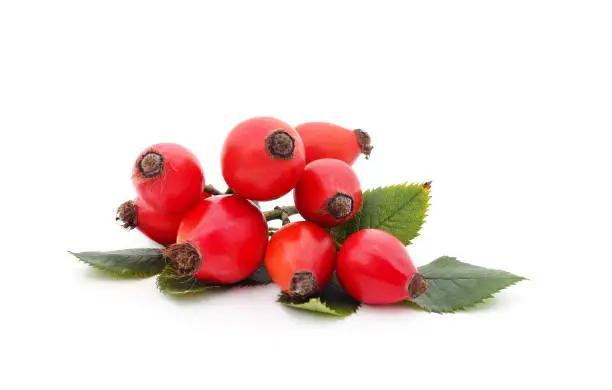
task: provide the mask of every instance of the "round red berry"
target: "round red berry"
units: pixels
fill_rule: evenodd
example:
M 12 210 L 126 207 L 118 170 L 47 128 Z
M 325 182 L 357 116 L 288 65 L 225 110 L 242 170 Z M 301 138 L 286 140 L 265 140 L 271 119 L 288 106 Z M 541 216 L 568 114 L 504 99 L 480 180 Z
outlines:
M 123 227 L 129 230 L 136 228 L 150 239 L 162 245 L 169 245 L 176 242 L 178 229 L 183 218 L 184 214 L 174 213 L 160 213 L 138 197 L 134 200 L 127 201 L 120 205 L 117 211 L 116 220 L 121 222 Z M 212 196 L 204 191 L 201 196 L 201 200 Z
M 154 241 L 162 245 L 169 245 L 176 242 L 178 228 L 183 216 L 182 214 L 160 213 L 147 204 L 143 199 L 139 197 L 132 201 L 125 202 L 118 207 L 116 219 L 122 222 L 122 226 L 127 229 L 132 229 L 136 228 L 149 238 Z
M 246 278 L 254 272 L 263 261 L 268 240 L 268 233 L 266 220 L 260 210 L 249 201 L 237 195 L 221 195 L 202 200 L 190 211 L 184 217 L 179 227 L 176 244 L 162 251 L 175 265 L 180 274 L 190 274 L 201 280 L 220 283 L 234 283 Z
M 336 260 L 336 249 L 333 239 L 324 229 L 312 223 L 303 221 L 289 224 L 284 226 L 273 235 L 270 241 L 266 252 L 265 263 L 272 280 L 286 293 L 294 297 L 305 298 L 316 295 L 331 278 Z
M 359 179 L 351 167 L 343 161 L 335 159 L 320 159 L 307 165 L 294 191 L 295 204 L 299 212 L 305 219 L 327 227 L 332 227 L 345 223 L 354 217 L 361 206 L 362 200 L 362 193 Z
M 183 146 L 171 143 L 160 143 L 150 147 L 141 153 L 134 164 L 132 180 L 139 197 L 157 211 L 163 213 L 184 213 L 194 205 L 200 198 L 205 183 L 203 171 L 199 162 L 195 155 Z
M 327 158 L 332 158 L 342 160 L 351 166 L 357 159 L 362 152 L 368 159 L 373 148 L 371 145 L 371 139 L 368 133 L 360 129 L 352 130 L 330 123 L 322 122 L 308 122 L 294 127 L 300 135 L 304 144 L 306 156 L 306 164 L 316 160 Z
M 221 161 L 223 176 L 227 184 L 237 193 L 249 199 L 260 201 L 268 201 L 278 198 L 287 193 L 294 187 L 303 171 L 305 164 L 304 146 L 298 133 L 286 123 L 273 117 L 257 117 L 243 121 L 231 130 L 224 143 Z
M 344 243 L 339 252 L 336 272 L 339 280 L 344 289 L 354 298 L 364 303 L 371 304 L 389 304 L 415 298 L 426 292 L 429 286 L 422 275 L 418 272 L 401 241 L 389 233 L 376 229 L 364 229 L 350 236 Z

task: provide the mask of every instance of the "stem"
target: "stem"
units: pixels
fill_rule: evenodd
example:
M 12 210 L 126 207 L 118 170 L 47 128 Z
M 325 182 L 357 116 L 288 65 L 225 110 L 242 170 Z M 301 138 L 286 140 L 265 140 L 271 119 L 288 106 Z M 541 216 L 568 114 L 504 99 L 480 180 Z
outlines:
M 212 195 L 222 195 L 223 193 L 210 184 L 209 184 L 204 187 L 204 191 Z
M 288 221 L 289 216 L 297 214 L 299 212 L 295 206 L 288 206 L 280 207 L 276 206 L 274 210 L 263 212 L 267 222 L 268 221 L 274 220 L 278 219 L 283 220 L 283 214 Z
M 288 212 L 281 207 L 279 206 L 277 206 L 273 209 L 278 210 L 282 211 L 281 212 L 281 216 L 282 226 L 288 225 L 291 221 L 290 221 Z

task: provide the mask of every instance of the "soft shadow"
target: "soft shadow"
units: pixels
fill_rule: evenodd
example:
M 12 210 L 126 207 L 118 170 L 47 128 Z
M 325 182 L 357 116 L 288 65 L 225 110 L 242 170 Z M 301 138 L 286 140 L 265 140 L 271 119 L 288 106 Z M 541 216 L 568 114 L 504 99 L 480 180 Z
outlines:
M 253 295 L 254 290 L 264 290 L 270 285 L 258 285 L 254 286 L 229 286 L 213 288 L 205 291 L 185 294 L 163 294 L 170 300 L 178 304 L 195 304 L 206 301 L 210 299 L 214 299 L 224 295 L 243 295 L 248 298 L 249 295 Z
M 398 303 L 400 304 L 384 305 L 362 305 L 362 310 L 369 312 L 381 314 L 402 314 L 409 313 L 413 315 L 417 313 L 426 313 L 424 310 L 417 307 L 411 306 L 404 304 Z
M 229 288 L 216 288 L 204 291 L 195 293 L 190 293 L 181 295 L 164 293 L 164 297 L 173 303 L 177 305 L 195 305 L 212 300 L 228 292 Z

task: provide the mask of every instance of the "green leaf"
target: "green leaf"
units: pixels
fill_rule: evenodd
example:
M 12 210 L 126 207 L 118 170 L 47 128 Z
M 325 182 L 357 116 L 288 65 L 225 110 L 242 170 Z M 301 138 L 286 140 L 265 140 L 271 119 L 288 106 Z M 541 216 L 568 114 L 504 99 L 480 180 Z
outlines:
M 414 303 L 427 311 L 441 313 L 455 312 L 482 302 L 503 289 L 526 279 L 505 271 L 490 269 L 476 266 L 461 262 L 455 258 L 446 256 L 439 258 L 431 263 L 419 268 L 419 272 L 423 274 L 430 286 L 429 290 L 424 294 L 414 299 Z M 406 300 L 406 304 L 410 305 L 413 303 Z
M 429 204 L 430 183 L 422 184 L 403 184 L 377 188 L 364 192 L 361 209 L 353 219 L 345 224 L 331 229 L 331 234 L 337 244 L 341 244 L 352 234 L 362 229 L 375 228 L 384 230 L 392 234 L 402 241 L 405 245 L 409 245 L 413 239 L 417 237 L 424 222 Z
M 104 252 L 81 252 L 79 253 L 69 252 L 83 262 L 94 268 L 104 271 L 116 276 L 137 278 L 138 277 L 149 277 L 160 273 L 166 265 L 166 261 L 162 256 L 159 249 L 151 248 L 140 248 L 138 249 L 129 249 Z
M 340 317 L 345 317 L 357 312 L 360 303 L 345 292 L 335 276 L 331 280 L 325 287 L 320 295 L 306 300 L 302 300 L 296 299 L 284 293 L 279 294 L 277 301 L 287 306 L 292 308 L 310 311 Z
M 157 286 L 161 292 L 173 295 L 184 295 L 203 292 L 214 289 L 227 289 L 237 287 L 256 286 L 271 283 L 271 279 L 263 263 L 250 277 L 237 283 L 231 284 L 222 284 L 211 282 L 202 281 L 190 275 L 182 276 L 176 272 L 176 267 L 172 264 L 168 264 L 157 278 Z

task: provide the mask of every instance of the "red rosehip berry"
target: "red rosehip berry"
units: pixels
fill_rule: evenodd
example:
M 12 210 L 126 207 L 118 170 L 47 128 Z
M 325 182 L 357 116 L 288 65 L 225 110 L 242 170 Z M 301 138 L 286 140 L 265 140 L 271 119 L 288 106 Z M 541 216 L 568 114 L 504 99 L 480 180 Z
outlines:
M 332 158 L 342 160 L 352 166 L 361 152 L 368 158 L 373 148 L 369 134 L 361 129 L 351 130 L 345 128 L 334 124 L 323 122 L 310 122 L 296 126 L 295 129 L 300 135 L 304 144 L 306 156 L 306 164 L 319 159 L 328 158 Z
M 160 213 L 154 209 L 139 197 L 132 201 L 125 202 L 119 206 L 116 219 L 122 222 L 122 226 L 127 229 L 132 229 L 136 228 L 149 238 L 154 241 L 162 245 L 168 245 L 176 242 L 177 233 L 183 214 Z
M 266 250 L 265 263 L 272 280 L 286 293 L 297 298 L 306 298 L 317 294 L 331 278 L 336 260 L 336 249 L 333 239 L 324 229 L 312 223 L 303 221 L 289 224 L 284 226 L 273 235 Z
M 201 280 L 229 284 L 245 279 L 255 271 L 263 261 L 268 240 L 268 233 L 266 220 L 260 210 L 249 201 L 237 195 L 221 195 L 202 200 L 190 211 L 185 216 L 180 224 L 177 236 L 177 242 L 161 252 L 175 264 L 180 274 L 190 274 Z
M 223 147 L 221 160 L 223 177 L 228 185 L 238 194 L 246 198 L 259 201 L 268 201 L 278 198 L 287 193 L 294 187 L 303 171 L 305 164 L 304 146 L 298 133 L 286 123 L 275 118 L 269 117 L 257 117 L 243 121 L 231 130 L 226 139 Z
M 362 199 L 362 193 L 359 179 L 351 167 L 343 161 L 335 159 L 320 159 L 307 165 L 301 178 L 294 190 L 294 196 L 295 204 L 299 212 L 305 219 L 327 227 L 333 227 L 344 223 L 353 218 L 361 207 Z
M 171 143 L 159 143 L 148 148 L 140 154 L 134 165 L 133 170 L 132 180 L 139 197 L 156 210 L 163 213 L 184 213 L 199 201 L 205 183 L 203 171 L 196 156 L 183 146 Z
M 145 202 L 141 198 L 137 197 L 136 199 L 125 202 L 119 206 L 117 211 L 116 220 L 121 222 L 123 227 L 129 230 L 136 228 L 150 239 L 164 246 L 172 244 L 176 242 L 178 229 L 183 218 L 184 214 L 174 213 L 161 213 L 157 211 Z M 212 196 L 204 191 L 201 196 L 201 200 Z
M 371 304 L 389 304 L 415 298 L 426 292 L 429 287 L 423 276 L 418 272 L 401 241 L 389 233 L 376 229 L 364 229 L 350 236 L 344 243 L 339 252 L 336 272 L 339 280 L 344 289 L 354 298 L 364 303 Z

